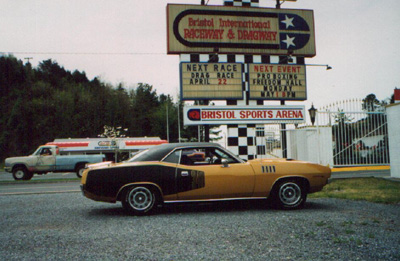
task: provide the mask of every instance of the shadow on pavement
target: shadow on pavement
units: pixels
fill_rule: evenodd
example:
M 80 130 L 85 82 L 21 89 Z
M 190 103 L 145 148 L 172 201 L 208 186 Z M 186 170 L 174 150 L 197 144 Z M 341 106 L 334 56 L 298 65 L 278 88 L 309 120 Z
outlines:
M 266 211 L 271 212 L 288 211 L 293 212 L 307 210 L 332 210 L 333 205 L 316 202 L 315 201 L 311 202 L 307 201 L 303 209 L 295 210 L 282 210 L 273 208 L 266 200 L 241 200 L 239 201 L 213 202 L 197 203 L 184 203 L 166 204 L 162 207 L 157 208 L 152 215 L 157 215 L 155 216 L 164 215 L 189 214 L 196 213 L 220 213 L 241 212 L 250 211 L 255 212 Z M 122 208 L 120 203 L 117 204 L 111 208 L 98 208 L 90 210 L 89 216 L 132 216 Z

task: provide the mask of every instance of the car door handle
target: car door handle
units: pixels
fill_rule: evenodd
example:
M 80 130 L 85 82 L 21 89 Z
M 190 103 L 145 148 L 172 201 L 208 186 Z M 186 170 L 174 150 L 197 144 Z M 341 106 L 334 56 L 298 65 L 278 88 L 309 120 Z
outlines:
M 189 175 L 188 171 L 182 171 L 181 174 L 181 176 L 188 176 Z

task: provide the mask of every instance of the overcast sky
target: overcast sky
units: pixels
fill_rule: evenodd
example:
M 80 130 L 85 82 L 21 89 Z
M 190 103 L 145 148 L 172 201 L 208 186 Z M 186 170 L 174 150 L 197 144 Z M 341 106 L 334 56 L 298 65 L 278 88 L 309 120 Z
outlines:
M 200 4 L 200 0 L 0 0 L 0 52 L 11 53 L 18 58 L 32 57 L 31 62 L 33 66 L 46 59 L 53 59 L 66 69 L 84 71 L 90 80 L 98 76 L 104 81 L 116 85 L 121 82 L 127 87 L 135 87 L 138 82 L 148 83 L 154 86 L 158 94 L 165 93 L 177 98 L 179 87 L 179 55 L 166 55 L 166 3 L 179 3 Z M 304 9 L 314 9 L 317 56 L 305 60 L 309 64 L 329 64 L 334 69 L 327 71 L 322 67 L 307 67 L 308 100 L 304 103 L 308 108 L 312 101 L 317 108 L 336 101 L 353 98 L 363 98 L 372 92 L 381 100 L 391 96 L 395 87 L 400 88 L 400 0 L 377 1 L 373 0 L 299 0 L 293 3 L 285 2 L 281 8 Z M 260 0 L 260 7 L 274 8 L 275 0 Z M 223 5 L 223 0 L 209 0 L 209 5 Z

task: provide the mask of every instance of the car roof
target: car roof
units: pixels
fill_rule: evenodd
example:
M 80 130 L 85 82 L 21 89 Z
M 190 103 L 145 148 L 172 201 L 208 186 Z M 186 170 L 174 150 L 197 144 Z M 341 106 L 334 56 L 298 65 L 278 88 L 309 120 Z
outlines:
M 205 142 L 189 142 L 187 143 L 171 143 L 163 144 L 151 147 L 145 154 L 140 156 L 135 160 L 133 161 L 161 161 L 168 153 L 177 148 L 203 147 L 218 147 L 222 148 L 219 144 L 215 143 Z

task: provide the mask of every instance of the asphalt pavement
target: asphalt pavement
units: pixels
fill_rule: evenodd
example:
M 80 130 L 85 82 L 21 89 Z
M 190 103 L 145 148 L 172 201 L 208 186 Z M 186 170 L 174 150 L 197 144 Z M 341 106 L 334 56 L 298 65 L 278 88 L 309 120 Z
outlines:
M 151 216 L 140 217 L 130 216 L 122 210 L 121 204 L 112 204 L 93 201 L 82 196 L 79 190 L 79 182 L 74 173 L 56 173 L 32 177 L 37 183 L 13 181 L 11 173 L 2 172 L 0 180 L 10 180 L 0 183 L 0 237 L 4 243 L 0 250 L 0 260 L 400 260 L 399 241 L 400 229 L 400 205 L 377 204 L 364 201 L 355 201 L 335 199 L 308 199 L 304 209 L 295 211 L 284 211 L 271 209 L 266 206 L 264 201 L 253 201 L 194 204 L 166 205 Z M 332 178 L 373 177 L 390 178 L 390 173 L 387 169 L 386 170 L 333 172 Z M 65 181 L 59 182 L 60 177 Z
M 74 172 L 68 172 L 66 173 L 52 173 L 41 175 L 35 174 L 32 178 L 32 180 L 40 181 L 41 180 L 63 179 L 76 179 L 77 177 L 76 173 Z M 14 181 L 12 174 L 4 171 L 0 171 L 0 182 L 3 181 Z

